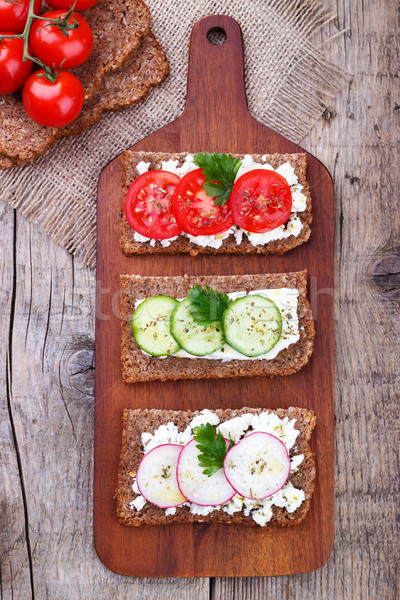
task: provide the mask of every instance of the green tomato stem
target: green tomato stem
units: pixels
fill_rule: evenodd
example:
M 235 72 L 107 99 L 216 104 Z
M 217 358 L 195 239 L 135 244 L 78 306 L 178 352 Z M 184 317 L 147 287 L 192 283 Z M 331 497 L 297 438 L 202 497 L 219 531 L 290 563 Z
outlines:
M 5 35 L 0 35 L 0 42 L 5 39 L 22 38 L 24 42 L 23 57 L 23 62 L 30 60 L 44 70 L 45 76 L 48 80 L 54 83 L 55 82 L 60 71 L 56 72 L 54 68 L 49 68 L 39 59 L 33 56 L 30 56 L 28 48 L 30 30 L 34 19 L 49 21 L 49 25 L 53 24 L 61 29 L 65 35 L 69 35 L 63 30 L 70 29 L 75 29 L 79 25 L 75 16 L 74 9 L 76 4 L 76 0 L 67 13 L 62 17 L 64 18 L 50 19 L 44 18 L 34 13 L 34 0 L 29 0 L 29 6 L 26 24 L 24 30 L 21 34 Z M 74 16 L 74 24 L 68 24 L 68 20 L 72 13 Z

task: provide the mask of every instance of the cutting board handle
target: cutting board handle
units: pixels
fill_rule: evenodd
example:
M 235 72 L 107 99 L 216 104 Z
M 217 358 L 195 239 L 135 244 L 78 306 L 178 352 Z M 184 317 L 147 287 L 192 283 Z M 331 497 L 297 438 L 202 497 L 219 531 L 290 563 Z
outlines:
M 206 123 L 215 122 L 219 117 L 223 120 L 249 118 L 245 89 L 243 59 L 243 44 L 240 26 L 233 18 L 223 15 L 211 15 L 203 18 L 197 22 L 192 31 L 190 41 L 188 83 L 186 106 L 183 116 L 190 117 L 191 123 L 195 115 Z M 206 35 L 213 31 L 226 34 L 226 40 L 220 45 L 213 44 Z

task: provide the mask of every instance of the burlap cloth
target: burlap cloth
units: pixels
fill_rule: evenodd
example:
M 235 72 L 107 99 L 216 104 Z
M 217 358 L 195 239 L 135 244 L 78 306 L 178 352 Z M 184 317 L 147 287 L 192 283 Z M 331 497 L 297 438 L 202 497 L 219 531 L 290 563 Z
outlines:
M 103 166 L 122 151 L 178 116 L 184 109 L 186 90 L 188 47 L 191 29 L 198 19 L 209 14 L 226 14 L 235 18 L 241 26 L 244 38 L 246 83 L 249 109 L 256 118 L 295 142 L 299 142 L 324 110 L 326 98 L 336 93 L 346 76 L 340 67 L 331 64 L 324 56 L 323 49 L 335 39 L 323 39 L 333 15 L 317 0 L 185 0 L 147 0 L 152 16 L 152 28 L 166 52 L 170 66 L 170 76 L 160 87 L 156 88 L 144 102 L 120 112 L 105 115 L 98 124 L 80 136 L 60 141 L 48 152 L 32 164 L 0 172 L 0 199 L 12 206 L 47 232 L 58 242 L 93 268 L 95 264 L 96 230 L 96 190 L 98 177 Z

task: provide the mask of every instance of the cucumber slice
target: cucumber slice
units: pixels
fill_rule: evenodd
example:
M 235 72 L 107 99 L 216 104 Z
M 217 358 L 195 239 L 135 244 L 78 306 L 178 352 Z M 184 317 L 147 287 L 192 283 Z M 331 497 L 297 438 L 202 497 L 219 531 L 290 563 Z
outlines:
M 225 311 L 222 318 L 223 326 L 227 343 L 235 349 L 246 356 L 253 357 L 267 353 L 274 347 L 281 337 L 282 329 L 282 319 L 280 311 L 273 301 L 261 295 L 251 295 L 238 298 L 229 305 Z
M 196 356 L 203 356 L 211 354 L 222 347 L 225 342 L 223 331 L 222 324 L 219 320 L 206 327 L 197 324 L 192 317 L 189 309 L 190 303 L 187 298 L 178 304 L 174 309 L 171 315 L 170 324 L 170 330 L 172 335 L 180 346 L 189 353 Z
M 167 356 L 175 353 L 181 348 L 172 336 L 170 332 L 170 319 L 172 311 L 179 302 L 170 296 L 153 296 L 143 301 L 136 309 L 131 320 L 132 331 L 137 344 L 144 351 L 153 356 Z

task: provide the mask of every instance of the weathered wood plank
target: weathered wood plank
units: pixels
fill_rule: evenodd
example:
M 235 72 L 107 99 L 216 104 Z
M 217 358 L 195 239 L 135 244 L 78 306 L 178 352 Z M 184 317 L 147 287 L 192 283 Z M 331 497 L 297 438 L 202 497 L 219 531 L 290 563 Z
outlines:
M 15 407 L 12 392 L 12 368 L 10 350 L 12 342 L 15 299 L 14 245 L 16 212 L 1 205 L 0 210 L 1 243 L 0 248 L 0 327 L 2 343 L 0 347 L 0 387 L 1 391 L 0 410 L 0 509 L 1 513 L 0 530 L 0 587 L 2 600 L 10 600 L 19 596 L 27 599 L 31 598 L 32 569 L 31 562 L 31 549 L 27 535 L 27 491 L 20 451 L 21 440 L 17 437 Z
M 145 581 L 123 578 L 107 570 L 97 558 L 93 544 L 92 520 L 93 434 L 94 385 L 93 369 L 95 280 L 93 273 L 83 266 L 75 263 L 71 256 L 22 218 L 17 217 L 17 226 L 14 234 L 12 210 L 4 209 L 5 217 L 0 221 L 4 236 L 2 270 L 2 302 L 1 319 L 6 329 L 13 314 L 13 322 L 8 370 L 9 394 L 2 403 L 1 433 L 4 457 L 1 461 L 3 523 L 1 542 L 2 598 L 45 599 L 110 598 L 122 600 L 127 597 L 149 599 L 158 597 L 173 598 L 208 598 L 208 580 Z M 8 408 L 12 414 L 20 464 L 17 464 Z M 2 349 L 2 380 L 6 379 L 7 343 Z M 25 492 L 28 526 L 25 530 L 22 488 Z M 29 545 L 31 554 L 31 579 L 28 552 Z M 13 242 L 15 246 L 15 264 L 13 268 Z M 19 471 L 23 474 L 23 489 Z

